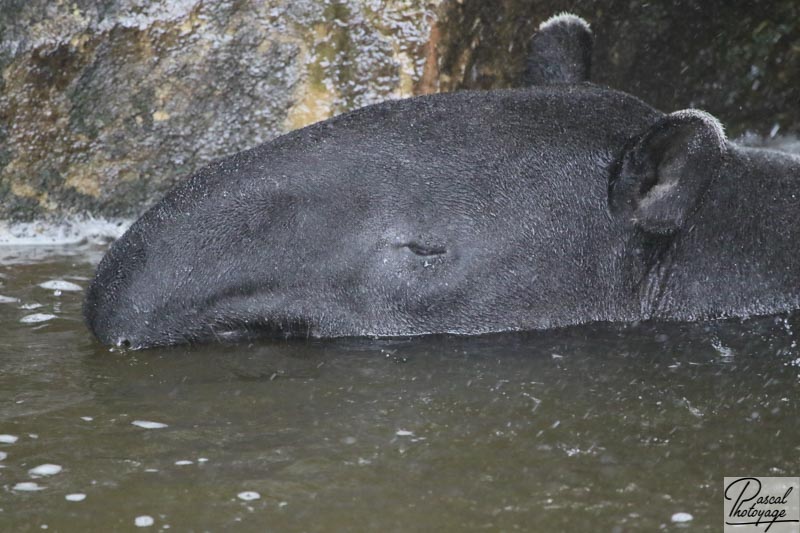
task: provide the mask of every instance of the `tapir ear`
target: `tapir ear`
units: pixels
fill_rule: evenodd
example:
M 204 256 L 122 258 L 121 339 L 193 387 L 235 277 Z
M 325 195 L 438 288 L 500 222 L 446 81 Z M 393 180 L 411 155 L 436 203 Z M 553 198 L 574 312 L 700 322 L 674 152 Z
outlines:
M 719 171 L 727 143 L 723 128 L 717 119 L 707 113 L 696 110 L 682 110 L 665 116 L 649 129 L 629 142 L 611 175 L 609 186 L 609 206 L 613 215 L 627 219 L 646 232 L 658 234 L 670 234 L 680 229 L 695 210 L 713 178 Z
M 589 25 L 584 19 L 569 13 L 562 13 L 549 18 L 541 24 L 538 31 L 531 39 L 528 59 L 522 83 L 527 86 L 555 84 L 575 84 L 589 80 L 594 39 Z

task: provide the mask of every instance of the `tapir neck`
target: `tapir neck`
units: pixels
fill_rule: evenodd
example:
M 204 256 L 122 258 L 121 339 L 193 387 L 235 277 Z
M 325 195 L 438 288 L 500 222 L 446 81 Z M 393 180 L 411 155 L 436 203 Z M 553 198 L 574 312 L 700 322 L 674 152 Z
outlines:
M 796 249 L 800 234 L 796 219 L 800 211 L 800 157 L 782 152 L 731 145 L 721 168 L 702 200 L 699 209 L 676 238 L 670 256 L 669 272 L 664 279 L 657 317 L 685 320 L 728 317 L 745 317 L 785 312 L 797 308 L 800 303 L 800 261 Z

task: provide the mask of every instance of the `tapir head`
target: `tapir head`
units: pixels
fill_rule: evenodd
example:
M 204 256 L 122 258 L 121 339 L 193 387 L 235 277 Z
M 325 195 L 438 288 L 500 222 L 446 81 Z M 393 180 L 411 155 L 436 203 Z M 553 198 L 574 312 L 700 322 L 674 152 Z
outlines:
M 90 328 L 102 342 L 137 348 L 256 335 L 303 336 L 465 334 L 552 327 L 598 320 L 690 319 L 784 312 L 799 308 L 800 258 L 793 248 L 799 237 L 800 163 L 796 157 L 772 151 L 741 148 L 727 141 L 718 121 L 706 113 L 686 110 L 663 116 L 637 103 L 642 116 L 633 123 L 615 109 L 552 124 L 544 117 L 536 134 L 525 131 L 526 117 L 509 126 L 519 112 L 512 109 L 503 124 L 517 141 L 498 140 L 496 146 L 468 146 L 461 152 L 447 144 L 420 147 L 405 138 L 393 138 L 390 158 L 362 145 L 381 133 L 381 124 L 356 139 L 344 128 L 325 138 L 327 124 L 212 165 L 170 193 L 109 249 L 86 296 L 85 314 Z M 410 132 L 415 138 L 425 133 L 419 126 Z
M 104 343 L 143 347 L 255 335 L 380 336 L 444 333 L 471 334 L 561 326 L 592 321 L 679 320 L 785 312 L 800 308 L 800 256 L 794 248 L 800 237 L 800 160 L 787 154 L 738 147 L 727 140 L 717 120 L 694 109 L 663 115 L 632 96 L 588 84 L 593 36 L 586 21 L 564 13 L 544 22 L 531 42 L 526 79 L 537 87 L 524 90 L 438 95 L 376 105 L 306 128 L 210 166 L 177 188 L 139 220 L 107 253 L 87 294 L 84 314 L 92 331 Z

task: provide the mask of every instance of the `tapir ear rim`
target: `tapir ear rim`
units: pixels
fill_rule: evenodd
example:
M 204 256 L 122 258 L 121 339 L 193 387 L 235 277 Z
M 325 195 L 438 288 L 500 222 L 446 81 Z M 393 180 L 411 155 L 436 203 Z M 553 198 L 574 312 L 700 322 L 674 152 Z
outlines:
M 680 120 L 698 120 L 702 121 L 708 126 L 716 141 L 720 150 L 725 152 L 728 141 L 724 126 L 716 117 L 703 110 L 690 108 L 670 113 L 667 117 Z
M 608 188 L 608 208 L 613 217 L 625 220 L 648 233 L 667 235 L 678 231 L 695 211 L 714 177 L 718 174 L 728 143 L 723 126 L 716 118 L 703 110 L 685 109 L 663 116 L 642 133 L 629 140 L 611 171 Z
M 583 18 L 569 11 L 562 11 L 551 16 L 539 24 L 538 31 L 544 31 L 553 26 L 556 26 L 561 24 L 570 25 L 576 25 L 581 27 L 587 32 L 591 33 L 591 25 Z

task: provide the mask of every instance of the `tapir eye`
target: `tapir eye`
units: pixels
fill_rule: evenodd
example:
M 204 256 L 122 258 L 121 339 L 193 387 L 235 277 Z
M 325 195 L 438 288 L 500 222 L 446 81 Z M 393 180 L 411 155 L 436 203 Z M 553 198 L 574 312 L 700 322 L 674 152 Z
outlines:
M 419 256 L 429 256 L 442 255 L 447 253 L 446 248 L 442 245 L 424 244 L 416 242 L 410 242 L 401 246 L 408 249 L 413 253 Z

